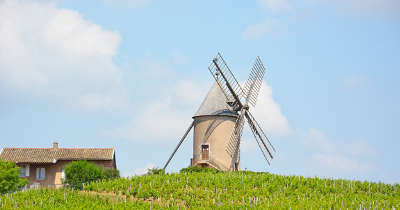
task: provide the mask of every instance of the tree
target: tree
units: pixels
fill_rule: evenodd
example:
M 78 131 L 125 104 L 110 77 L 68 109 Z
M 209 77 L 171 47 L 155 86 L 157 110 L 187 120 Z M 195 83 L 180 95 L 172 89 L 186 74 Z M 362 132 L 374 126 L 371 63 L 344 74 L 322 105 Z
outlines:
M 65 169 L 65 178 L 64 183 L 69 185 L 71 187 L 77 189 L 82 189 L 83 185 L 83 183 L 86 183 L 98 180 L 103 178 L 103 173 L 102 168 L 98 167 L 94 163 L 90 163 L 85 160 L 82 160 L 78 161 L 74 161 L 66 165 L 64 171 Z
M 156 167 L 149 169 L 148 170 L 147 175 L 157 175 L 155 174 L 161 175 L 165 174 L 165 170 L 164 169 L 154 168 Z
M 0 160 L 0 194 L 11 192 L 13 192 L 25 186 L 28 182 L 26 179 L 23 179 L 19 177 L 20 167 L 16 166 L 16 164 L 12 162 L 8 162 L 1 159 Z

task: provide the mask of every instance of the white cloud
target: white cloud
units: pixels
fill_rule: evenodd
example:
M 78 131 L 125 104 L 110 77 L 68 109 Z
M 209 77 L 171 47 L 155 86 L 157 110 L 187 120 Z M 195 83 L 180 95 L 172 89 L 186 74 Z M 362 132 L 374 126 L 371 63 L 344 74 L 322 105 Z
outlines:
M 165 99 L 147 104 L 145 108 L 134 115 L 130 121 L 122 126 L 108 133 L 119 138 L 134 141 L 167 141 L 173 139 L 179 139 L 182 134 L 183 136 L 184 129 L 189 126 L 192 120 L 191 117 L 193 113 L 183 111 L 176 107 L 175 104 L 170 97 Z
M 127 173 L 125 173 L 121 176 L 125 177 L 138 176 L 144 175 L 148 173 L 149 169 L 152 169 L 156 167 L 153 163 L 149 163 L 143 168 L 139 168 L 135 169 L 133 173 L 129 172 Z
M 199 84 L 189 80 L 182 80 L 177 83 L 175 87 L 173 87 L 174 95 L 179 99 L 181 103 L 191 104 L 200 106 L 201 102 L 202 102 L 203 98 L 199 97 L 206 94 L 208 90 L 208 86 L 207 88 L 204 84 Z
M 348 154 L 352 156 L 375 156 L 376 154 L 376 153 L 370 145 L 364 140 L 359 140 L 348 143 L 344 148 L 344 151 Z
M 292 9 L 292 6 L 289 0 L 258 0 L 258 3 L 262 5 L 265 9 L 269 9 L 275 11 L 287 11 Z
M 29 95 L 39 97 L 69 107 L 83 108 L 90 111 L 122 109 L 126 106 L 125 90 L 122 80 L 122 73 L 113 62 L 112 58 L 116 53 L 120 40 L 120 35 L 116 32 L 104 30 L 100 26 L 86 20 L 78 13 L 72 10 L 58 8 L 53 4 L 47 2 L 37 3 L 22 1 L 0 1 L 0 88 L 5 88 L 23 95 Z
M 319 130 L 314 128 L 310 128 L 308 132 L 306 133 L 304 143 L 309 147 L 314 148 L 318 150 L 328 151 L 332 151 L 336 150 L 336 145 L 330 140 L 328 138 L 324 133 Z
M 336 154 L 317 154 L 313 156 L 313 160 L 316 161 L 319 166 L 323 169 L 327 170 L 332 174 L 349 173 L 355 175 L 361 174 L 369 171 L 375 168 L 372 165 L 365 163 L 353 158 L 351 158 Z
M 119 35 L 114 32 L 104 30 L 99 26 L 84 20 L 80 14 L 74 11 L 65 9 L 58 9 L 50 18 L 45 24 L 44 28 L 39 28 L 39 30 L 43 30 L 43 35 L 44 41 L 62 53 L 82 56 L 103 55 L 114 55 L 118 46 L 120 39 Z
M 361 175 L 364 173 L 375 169 L 375 166 L 371 162 L 367 162 L 368 158 L 374 156 L 375 152 L 365 141 L 348 141 L 339 144 L 338 141 L 331 140 L 321 131 L 311 127 L 303 136 L 304 138 L 303 143 L 311 150 L 312 160 L 317 167 L 322 171 L 318 172 L 324 174 L 327 172 L 331 175 Z
M 257 104 L 254 110 L 251 110 L 254 116 L 259 122 L 263 129 L 270 134 L 275 136 L 285 136 L 292 135 L 293 131 L 288 121 L 285 116 L 281 112 L 279 104 L 273 99 L 272 94 L 272 89 L 269 85 L 264 82 L 262 85 L 258 98 Z
M 162 87 L 163 90 L 158 92 L 158 97 L 153 98 L 150 102 L 146 102 L 143 106 L 138 108 L 132 116 L 130 120 L 121 126 L 113 130 L 106 132 L 106 135 L 110 135 L 119 138 L 132 141 L 143 141 L 144 138 L 147 141 L 154 141 L 159 142 L 172 140 L 177 141 L 183 134 L 192 121 L 192 117 L 198 107 L 203 99 L 202 97 L 206 94 L 205 89 L 203 84 L 197 83 L 191 80 L 184 80 L 176 81 L 173 85 L 169 85 L 169 80 L 165 80 L 163 84 L 161 79 L 158 84 Z
M 281 38 L 285 35 L 283 27 L 278 19 L 271 19 L 260 23 L 248 26 L 244 31 L 242 37 L 243 35 L 243 39 L 248 40 L 257 40 L 261 38 L 266 35 L 273 36 L 271 37 L 277 38 Z

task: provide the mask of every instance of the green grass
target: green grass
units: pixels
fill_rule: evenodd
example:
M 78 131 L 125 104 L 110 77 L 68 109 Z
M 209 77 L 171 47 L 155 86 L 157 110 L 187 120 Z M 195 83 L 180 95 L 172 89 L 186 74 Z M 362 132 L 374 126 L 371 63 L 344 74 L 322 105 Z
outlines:
M 68 189 L 60 189 L 56 190 L 52 189 L 40 189 L 38 190 L 30 190 L 23 192 L 19 192 L 3 195 L 0 196 L 0 209 L 149 209 L 151 205 L 154 208 L 159 209 L 160 207 L 150 202 L 126 201 L 123 199 L 112 199 L 112 197 L 107 196 L 93 195 Z
M 101 182 L 94 182 L 84 186 L 84 190 L 90 193 L 62 189 L 58 190 L 33 190 L 0 196 L 0 208 L 10 209 L 14 208 L 41 209 L 52 209 L 56 208 L 67 209 L 87 208 L 92 209 L 128 209 L 132 208 L 141 209 L 158 209 L 162 208 L 179 209 L 185 208 L 242 209 L 322 209 L 400 209 L 400 185 L 343 180 L 339 180 L 312 178 L 307 178 L 296 176 L 282 176 L 265 173 L 243 172 L 226 173 L 206 172 L 158 174 L 119 179 Z
M 242 172 L 234 173 L 184 173 L 135 177 L 128 179 L 120 179 L 106 182 L 92 183 L 83 187 L 87 190 L 101 192 L 111 192 L 116 194 L 143 199 L 156 199 L 161 200 L 163 205 L 170 206 L 179 206 L 191 208 L 263 208 L 273 208 L 277 209 L 286 208 L 322 208 L 327 209 L 331 208 L 340 209 L 370 208 L 387 209 L 395 208 L 400 210 L 400 185 L 343 180 L 337 180 L 313 178 L 307 178 L 296 176 L 283 176 L 264 173 Z

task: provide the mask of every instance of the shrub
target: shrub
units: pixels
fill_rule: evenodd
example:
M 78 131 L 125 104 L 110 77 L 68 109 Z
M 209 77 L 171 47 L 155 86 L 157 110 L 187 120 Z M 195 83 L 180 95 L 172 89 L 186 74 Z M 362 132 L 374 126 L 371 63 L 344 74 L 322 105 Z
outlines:
M 190 166 L 186 168 L 183 168 L 179 171 L 182 173 L 192 173 L 196 172 L 197 173 L 201 172 L 210 173 L 219 173 L 220 171 L 214 168 L 202 167 L 194 166 Z
M 79 161 L 74 161 L 66 165 L 64 171 L 65 169 L 65 178 L 64 183 L 75 189 L 82 189 L 83 183 L 86 183 L 98 180 L 103 178 L 103 173 L 101 168 L 97 166 L 93 163 L 90 163 L 85 160 L 81 160 Z
M 120 172 L 116 169 L 104 169 L 100 167 L 93 163 L 88 162 L 85 160 L 78 161 L 74 161 L 70 163 L 65 166 L 65 177 L 64 184 L 68 184 L 71 187 L 75 189 L 82 189 L 84 183 L 88 183 L 102 179 L 108 180 L 109 179 L 115 179 L 120 177 Z
M 26 179 L 21 179 L 19 176 L 20 169 L 16 164 L 12 162 L 8 162 L 0 159 L 0 194 L 11 192 L 13 192 L 25 186 L 28 182 Z
M 103 169 L 103 179 L 115 179 L 120 178 L 120 174 L 119 170 L 115 169 L 111 168 L 113 169 Z
M 149 169 L 147 175 L 151 175 L 160 174 L 160 175 L 165 174 L 165 170 L 164 169 L 152 168 L 153 169 Z

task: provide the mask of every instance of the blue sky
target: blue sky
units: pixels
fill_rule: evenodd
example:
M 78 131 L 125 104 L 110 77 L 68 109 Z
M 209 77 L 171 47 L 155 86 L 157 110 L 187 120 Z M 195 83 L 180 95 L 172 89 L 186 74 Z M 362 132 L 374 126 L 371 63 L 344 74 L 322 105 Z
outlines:
M 265 0 L 236 2 L 222 1 L 157 1 L 153 0 L 81 1 L 64 0 L 54 1 L 0 1 L 0 147 L 50 147 L 55 139 L 63 147 L 116 147 L 117 166 L 125 176 L 142 173 L 147 167 L 162 166 L 183 134 L 191 119 L 213 82 L 207 68 L 216 53 L 221 52 L 239 81 L 244 82 L 255 56 L 260 56 L 267 70 L 257 106 L 252 111 L 277 148 L 277 155 L 270 167 L 266 165 L 248 129 L 244 133 L 242 145 L 242 168 L 273 173 L 380 181 L 391 183 L 400 182 L 399 149 L 400 102 L 399 98 L 400 58 L 400 3 L 395 0 L 331 0 Z M 171 163 L 167 171 L 176 171 L 188 165 L 192 152 L 192 136 L 190 135 Z

